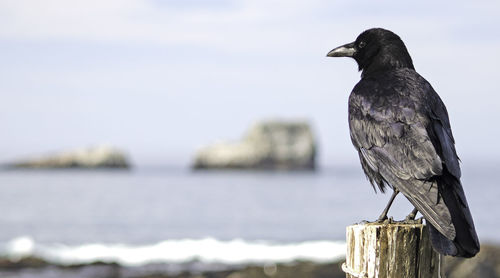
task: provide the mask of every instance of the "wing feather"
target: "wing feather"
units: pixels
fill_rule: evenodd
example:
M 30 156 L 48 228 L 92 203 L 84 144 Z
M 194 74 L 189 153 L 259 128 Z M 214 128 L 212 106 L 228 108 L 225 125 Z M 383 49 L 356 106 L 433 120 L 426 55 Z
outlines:
M 439 192 L 439 188 L 436 178 L 442 174 L 445 166 L 453 175 L 460 176 L 460 171 L 446 111 L 439 107 L 440 99 L 434 99 L 433 95 L 437 95 L 426 81 L 422 78 L 399 83 L 389 82 L 392 87 L 384 87 L 374 81 L 362 80 L 354 89 L 349 100 L 349 119 L 351 138 L 361 157 L 367 175 L 371 182 L 381 179 L 403 193 L 407 198 L 425 217 L 436 229 L 449 239 L 455 238 L 456 232 L 448 209 Z M 437 113 L 427 109 L 427 107 L 437 107 Z

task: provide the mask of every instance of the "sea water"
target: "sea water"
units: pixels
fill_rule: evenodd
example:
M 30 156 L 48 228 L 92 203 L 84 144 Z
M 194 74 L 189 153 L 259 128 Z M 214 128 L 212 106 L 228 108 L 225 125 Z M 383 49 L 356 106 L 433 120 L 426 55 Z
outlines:
M 239 264 L 257 262 L 285 262 L 301 259 L 322 262 L 337 260 L 345 254 L 345 226 L 364 220 L 375 220 L 381 212 L 390 195 L 375 193 L 358 166 L 324 168 L 313 172 L 219 171 L 192 171 L 186 168 L 152 167 L 135 168 L 131 171 L 53 170 L 0 170 L 0 255 L 16 258 L 31 255 L 39 256 L 54 262 L 66 264 L 91 262 L 97 260 L 120 263 L 124 265 L 139 265 L 155 262 L 180 263 L 195 260 L 211 263 Z M 492 169 L 465 167 L 463 183 L 482 242 L 499 242 L 497 214 L 499 207 L 500 188 Z M 403 196 L 399 196 L 390 212 L 397 219 L 402 219 L 412 208 Z

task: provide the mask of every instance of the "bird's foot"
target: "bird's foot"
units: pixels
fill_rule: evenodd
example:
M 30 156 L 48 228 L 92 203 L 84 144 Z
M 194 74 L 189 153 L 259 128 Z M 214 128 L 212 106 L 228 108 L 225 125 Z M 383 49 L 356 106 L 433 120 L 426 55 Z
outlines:
M 423 222 L 423 217 L 417 218 L 418 219 L 413 218 L 415 219 L 411 219 L 407 217 L 406 216 L 405 220 L 401 221 L 405 224 L 422 224 Z
M 414 215 L 413 217 L 408 216 L 403 220 L 394 220 L 392 216 L 391 217 L 387 217 L 387 215 L 382 215 L 375 221 L 371 223 L 384 224 L 393 224 L 397 223 L 406 224 L 422 224 L 423 222 L 423 217 L 422 217 L 415 219 Z M 365 220 L 360 223 L 361 224 L 363 224 L 370 223 Z
M 415 215 L 408 215 L 404 220 L 405 224 L 407 222 L 409 222 L 415 221 Z
M 394 221 L 393 217 L 387 217 L 387 215 L 382 215 L 373 223 L 384 224 L 389 224 L 394 223 Z
M 377 223 L 382 223 L 388 219 L 386 215 L 382 216 L 381 216 L 374 222 Z
M 409 219 L 407 216 L 406 218 L 402 220 L 398 220 L 396 221 L 392 219 L 392 217 L 391 216 L 390 220 L 385 220 L 390 222 L 387 223 L 391 223 L 393 224 L 397 223 L 402 224 L 422 224 L 423 222 L 423 217 L 422 217 L 415 219 Z
M 407 214 L 409 215 L 405 218 L 405 222 L 408 221 L 410 221 L 415 220 L 416 214 L 417 216 L 418 211 L 415 207 L 410 214 Z

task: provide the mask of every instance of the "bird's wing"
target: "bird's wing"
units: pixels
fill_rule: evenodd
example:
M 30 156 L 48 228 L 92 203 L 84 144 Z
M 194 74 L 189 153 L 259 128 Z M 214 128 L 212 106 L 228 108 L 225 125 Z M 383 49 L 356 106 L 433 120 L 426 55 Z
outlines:
M 431 110 L 430 116 L 432 124 L 432 130 L 430 130 L 429 135 L 432 141 L 436 143 L 436 148 L 444 163 L 447 169 L 455 178 L 460 179 L 461 175 L 461 171 L 459 165 L 459 159 L 455 147 L 455 142 L 452 133 L 447 110 L 443 103 L 437 94 L 432 94 L 434 95 L 432 111 Z
M 449 211 L 439 194 L 438 185 L 433 177 L 441 175 L 443 168 L 443 162 L 434 145 L 445 145 L 450 142 L 439 143 L 441 139 L 439 134 L 432 139 L 428 131 L 433 128 L 433 121 L 422 109 L 421 105 L 428 105 L 420 99 L 427 87 L 405 82 L 383 86 L 379 84 L 365 84 L 370 81 L 362 80 L 355 88 L 349 100 L 349 119 L 351 139 L 359 151 L 361 156 L 373 171 L 381 175 L 385 181 L 403 193 L 408 199 L 425 217 L 432 225 L 448 238 L 452 239 L 456 236 Z M 438 141 L 433 143 L 433 139 Z

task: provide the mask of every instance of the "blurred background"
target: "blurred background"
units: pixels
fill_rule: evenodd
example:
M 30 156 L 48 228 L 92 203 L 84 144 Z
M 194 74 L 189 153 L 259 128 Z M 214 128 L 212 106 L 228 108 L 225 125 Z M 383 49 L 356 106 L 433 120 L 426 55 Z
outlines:
M 345 226 L 365 219 L 376 220 L 390 196 L 375 193 L 362 173 L 357 154 L 350 142 L 347 121 L 347 96 L 360 77 L 354 60 L 325 58 L 327 51 L 354 40 L 360 32 L 375 26 L 392 30 L 404 40 L 418 72 L 432 84 L 447 106 L 463 170 L 463 183 L 482 243 L 493 245 L 500 243 L 498 217 L 500 192 L 496 175 L 500 171 L 498 113 L 500 109 L 498 67 L 500 60 L 500 4 L 496 1 L 422 1 L 407 3 L 396 1 L 373 1 L 151 0 L 61 1 L 0 0 L 0 161 L 5 167 L 0 172 L 0 249 L 6 265 L 35 257 L 44 263 L 63 266 L 96 262 L 117 263 L 129 272 L 109 274 L 107 268 L 84 273 L 60 268 L 1 268 L 0 273 L 6 277 L 132 277 L 160 272 L 163 278 L 184 271 L 197 272 L 264 265 L 262 272 L 270 277 L 278 272 L 275 264 L 301 260 L 319 264 L 337 262 L 345 255 Z M 402 219 L 412 207 L 400 196 L 390 214 Z

